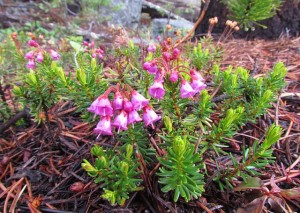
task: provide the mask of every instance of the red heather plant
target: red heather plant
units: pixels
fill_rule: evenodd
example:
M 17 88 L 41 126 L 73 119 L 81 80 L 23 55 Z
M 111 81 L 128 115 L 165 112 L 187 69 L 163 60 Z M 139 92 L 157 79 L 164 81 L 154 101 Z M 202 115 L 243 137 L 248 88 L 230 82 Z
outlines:
M 85 159 L 81 166 L 94 178 L 96 183 L 101 183 L 104 191 L 101 197 L 108 200 L 112 205 L 116 203 L 124 205 L 131 192 L 145 189 L 149 199 L 154 199 L 152 187 L 154 181 L 158 178 L 159 188 L 162 192 L 171 194 L 175 203 L 181 197 L 188 201 L 201 196 L 205 187 L 217 183 L 221 189 L 229 188 L 249 177 L 259 175 L 258 169 L 264 167 L 273 161 L 272 146 L 280 138 L 281 128 L 273 125 L 267 130 L 265 140 L 251 144 L 245 144 L 241 151 L 242 158 L 237 158 L 231 153 L 229 140 L 248 122 L 255 122 L 258 117 L 264 114 L 278 93 L 283 88 L 286 70 L 282 62 L 275 65 L 274 70 L 263 76 L 254 79 L 248 71 L 240 67 L 234 70 L 230 67 L 222 72 L 216 64 L 212 70 L 196 70 L 201 67 L 212 67 L 206 65 L 213 62 L 209 52 L 200 45 L 174 48 L 173 44 L 169 41 L 160 41 L 159 45 L 149 45 L 146 55 L 141 55 L 142 51 L 131 42 L 124 46 L 106 52 L 92 44 L 84 43 L 83 48 L 79 43 L 69 42 L 75 50 L 72 60 L 77 75 L 66 75 L 62 67 L 55 61 L 61 54 L 63 58 L 71 55 L 51 51 L 40 51 L 38 44 L 30 40 L 32 48 L 25 57 L 34 61 L 36 68 L 22 75 L 22 86 L 14 86 L 14 92 L 24 106 L 28 107 L 37 120 L 44 123 L 40 116 L 42 110 L 46 114 L 61 99 L 74 101 L 82 117 L 90 121 L 99 120 L 94 130 L 97 139 L 110 136 L 113 142 L 118 141 L 118 145 L 113 149 L 101 147 L 95 144 L 90 153 L 94 156 L 93 164 Z M 219 165 L 218 156 L 230 157 L 231 161 L 226 167 L 222 166 L 213 175 L 206 169 L 207 153 Z M 213 100 L 210 93 L 224 98 Z M 114 63 L 108 63 L 112 56 L 115 56 Z M 103 70 L 103 61 L 110 65 Z M 42 52 L 44 59 L 38 55 Z M 96 60 L 97 54 L 100 65 Z M 206 183 L 207 179 L 213 180 Z
M 204 78 L 195 68 L 200 66 L 205 68 L 206 64 L 198 64 L 202 61 L 208 62 L 208 52 L 199 45 L 195 47 L 192 55 L 190 52 L 184 53 L 167 41 L 161 41 L 159 46 L 149 45 L 147 49 L 147 55 L 143 64 L 131 64 L 135 59 L 136 48 L 130 42 L 128 48 L 123 49 L 128 64 L 124 66 L 124 72 L 118 72 L 120 76 L 117 86 L 111 86 L 93 102 L 89 110 L 94 113 L 102 116 L 95 130 L 98 135 L 114 135 L 116 140 L 120 141 L 122 145 L 118 149 L 122 154 L 119 160 L 125 159 L 121 157 L 127 153 L 125 147 L 135 147 L 136 156 L 132 156 L 132 161 L 139 166 L 141 174 L 136 174 L 135 178 L 131 179 L 124 172 L 116 184 L 107 178 L 118 171 L 112 167 L 106 167 L 99 161 L 103 156 L 93 154 L 97 157 L 93 167 L 86 159 L 82 166 L 92 176 L 100 177 L 104 186 L 104 192 L 101 196 L 113 204 L 117 202 L 122 205 L 129 193 L 138 189 L 142 190 L 139 186 L 151 187 L 147 184 L 157 175 L 161 186 L 161 191 L 166 193 L 171 191 L 175 202 L 182 196 L 187 202 L 193 198 L 199 198 L 204 191 L 205 181 L 204 182 L 205 164 L 202 158 L 205 152 L 211 151 L 218 155 L 232 156 L 222 148 L 229 146 L 227 139 L 233 137 L 238 130 L 249 121 L 254 122 L 270 105 L 276 94 L 284 85 L 284 76 L 286 71 L 282 63 L 276 64 L 274 71 L 263 77 L 256 79 L 252 78 L 247 70 L 240 68 L 233 72 L 231 68 L 221 73 L 216 65 L 211 76 L 206 77 L 212 79 L 210 91 L 219 87 L 219 94 L 225 95 L 224 101 L 221 100 L 218 106 L 211 101 Z M 272 126 L 267 133 L 266 141 L 243 150 L 243 158 L 239 163 L 232 157 L 232 166 L 215 174 L 214 181 L 219 184 L 220 188 L 231 187 L 236 177 L 246 178 L 260 173 L 254 172 L 253 168 L 260 168 L 273 161 L 271 146 L 279 139 L 281 128 Z M 223 109 L 219 114 L 219 121 L 214 123 L 210 118 L 215 109 Z M 151 175 L 147 172 L 154 168 L 148 166 L 157 164 L 158 171 Z M 124 191 L 121 185 L 132 184 L 132 190 Z M 148 136 L 156 133 L 162 139 L 157 141 Z M 253 156 L 249 155 L 249 149 L 258 153 Z M 105 162 L 114 162 L 114 158 L 106 158 Z M 131 75 L 135 76 L 136 82 L 128 79 Z M 144 128 L 150 125 L 154 129 L 154 133 L 150 129 Z M 186 54 L 193 58 L 185 58 Z M 142 66 L 143 70 L 135 69 Z M 140 125 L 139 122 L 144 122 L 144 126 Z M 96 145 L 94 149 L 101 149 Z M 104 171 L 109 174 L 103 176 Z M 163 123 L 159 121 L 162 116 Z M 149 96 L 154 99 L 144 98 Z M 155 154 L 157 159 L 152 159 Z M 205 178 L 210 178 L 208 173 Z M 193 61 L 197 64 L 189 64 Z M 156 128 L 163 125 L 159 130 Z M 115 94 L 109 96 L 110 92 Z M 109 149 L 105 151 L 114 151 Z

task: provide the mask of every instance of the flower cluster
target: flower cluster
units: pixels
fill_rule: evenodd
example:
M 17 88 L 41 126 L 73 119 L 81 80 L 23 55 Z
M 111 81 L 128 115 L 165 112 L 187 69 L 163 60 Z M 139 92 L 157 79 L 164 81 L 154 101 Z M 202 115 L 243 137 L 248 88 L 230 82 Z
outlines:
M 28 45 L 35 48 L 35 49 L 30 51 L 25 54 L 24 58 L 28 60 L 26 67 L 29 69 L 35 69 L 36 65 L 36 62 L 41 63 L 42 63 L 44 59 L 44 55 L 46 51 L 40 47 L 40 45 L 34 40 L 30 40 L 28 43 Z M 51 49 L 50 48 L 49 53 L 53 61 L 60 59 L 60 55 L 55 51 Z
M 97 98 L 91 105 L 87 110 L 101 117 L 94 131 L 96 133 L 99 135 L 113 135 L 112 131 L 112 127 L 116 128 L 118 132 L 121 130 L 128 130 L 128 125 L 143 121 L 145 122 L 145 126 L 151 125 L 153 129 L 153 123 L 161 119 L 154 111 L 149 105 L 149 100 L 142 95 L 136 91 L 131 89 L 130 93 L 126 91 L 124 92 L 120 91 L 119 87 L 110 87 L 105 93 Z M 114 94 L 113 102 L 107 97 L 112 90 Z M 141 119 L 139 112 L 142 109 L 143 114 Z
M 85 52 L 90 52 L 92 57 L 92 58 L 96 58 L 98 56 L 99 59 L 103 59 L 104 55 L 103 57 L 104 51 L 100 48 L 95 48 L 95 46 L 94 42 L 90 42 L 84 41 L 83 43 L 83 47 L 84 46 L 88 49 L 85 49 Z
M 187 72 L 186 71 L 187 68 L 182 66 L 178 66 L 180 58 L 180 50 L 174 47 L 171 52 L 166 43 L 162 48 L 162 56 L 158 58 L 152 59 L 151 61 L 143 63 L 143 69 L 147 71 L 150 74 L 155 75 L 154 82 L 150 87 L 148 91 L 151 97 L 158 99 L 163 99 L 165 93 L 164 84 L 165 80 L 172 83 L 176 83 L 180 80 L 180 98 L 192 98 L 198 93 L 206 87 L 206 85 L 200 73 L 192 69 Z M 155 48 L 148 46 L 148 52 L 152 52 Z M 175 67 L 174 64 L 178 64 Z

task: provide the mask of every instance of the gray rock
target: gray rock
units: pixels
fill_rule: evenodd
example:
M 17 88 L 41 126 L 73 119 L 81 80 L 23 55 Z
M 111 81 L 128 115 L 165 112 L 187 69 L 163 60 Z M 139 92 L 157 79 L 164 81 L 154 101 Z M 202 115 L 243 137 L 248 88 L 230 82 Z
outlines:
M 143 0 L 111 0 L 111 4 L 110 7 L 115 7 L 118 9 L 113 9 L 111 10 L 109 15 L 111 16 L 110 20 L 108 22 L 111 26 L 111 24 L 119 26 L 126 27 L 136 28 L 138 25 L 140 20 Z

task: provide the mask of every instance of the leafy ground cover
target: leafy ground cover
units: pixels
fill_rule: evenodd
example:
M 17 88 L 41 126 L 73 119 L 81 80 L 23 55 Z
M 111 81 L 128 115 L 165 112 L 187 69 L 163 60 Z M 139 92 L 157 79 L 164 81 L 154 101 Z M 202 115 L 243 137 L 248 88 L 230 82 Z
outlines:
M 114 44 L 109 48 L 98 43 L 86 42 L 77 37 L 51 39 L 31 33 L 10 33 L 1 46 L 1 78 L 0 171 L 0 205 L 4 212 L 214 212 L 259 212 L 263 211 L 296 212 L 300 209 L 299 194 L 300 159 L 299 152 L 299 71 L 300 65 L 299 38 L 291 39 L 283 38 L 274 42 L 235 40 L 221 42 L 205 39 L 193 43 L 187 42 L 178 45 L 172 39 L 163 37 L 158 43 L 134 44 L 121 29 Z

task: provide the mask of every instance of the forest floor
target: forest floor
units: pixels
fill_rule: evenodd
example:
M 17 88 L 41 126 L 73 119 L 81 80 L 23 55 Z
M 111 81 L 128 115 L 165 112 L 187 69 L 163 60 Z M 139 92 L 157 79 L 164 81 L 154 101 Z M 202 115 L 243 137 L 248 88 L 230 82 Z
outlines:
M 0 135 L 0 211 L 7 212 L 54 212 L 58 213 L 77 212 L 156 212 L 163 207 L 166 212 L 234 212 L 238 208 L 250 202 L 253 194 L 241 193 L 234 192 L 230 190 L 221 192 L 217 186 L 206 190 L 199 202 L 192 201 L 188 203 L 181 201 L 178 205 L 171 202 L 160 192 L 150 195 L 143 191 L 137 192 L 130 195 L 130 199 L 122 207 L 112 206 L 106 201 L 100 198 L 101 190 L 101 185 L 96 185 L 93 181 L 81 167 L 82 160 L 90 157 L 90 149 L 96 142 L 93 130 L 94 126 L 82 121 L 76 112 L 76 108 L 72 102 L 60 102 L 50 110 L 56 113 L 56 119 L 51 120 L 50 131 L 45 126 L 36 124 L 28 118 L 30 125 L 21 128 L 10 124 Z M 300 38 L 282 38 L 274 41 L 256 40 L 251 41 L 239 40 L 232 38 L 221 44 L 223 52 L 220 68 L 225 69 L 230 65 L 234 67 L 242 66 L 251 71 L 254 76 L 260 76 L 271 70 L 276 62 L 281 61 L 287 66 L 286 85 L 277 101 L 267 114 L 258 119 L 256 124 L 249 124 L 239 132 L 239 135 L 247 135 L 254 138 L 259 138 L 259 132 L 271 123 L 277 123 L 282 127 L 284 133 L 278 143 L 274 146 L 273 153 L 277 160 L 262 171 L 265 185 L 271 185 L 275 183 L 282 189 L 300 188 L 300 66 Z M 300 211 L 300 198 L 287 200 L 288 206 L 295 212 Z M 102 146 L 107 147 L 114 147 L 113 138 L 106 137 L 96 143 Z M 7 89 L 7 98 L 10 98 L 10 89 Z M 235 142 L 239 143 L 238 139 L 234 138 Z M 0 129 L 4 126 L 0 123 Z M 153 183 L 157 187 L 158 183 Z M 268 203 L 272 207 L 273 203 Z

